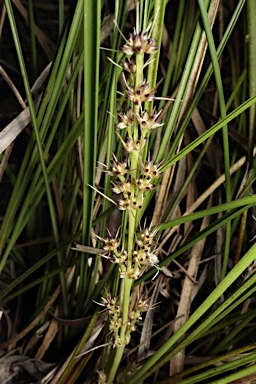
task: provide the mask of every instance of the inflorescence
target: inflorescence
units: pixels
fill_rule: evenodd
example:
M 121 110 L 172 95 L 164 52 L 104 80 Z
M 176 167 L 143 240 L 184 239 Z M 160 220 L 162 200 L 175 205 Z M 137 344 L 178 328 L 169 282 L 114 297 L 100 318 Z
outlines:
M 136 212 L 142 208 L 145 196 L 150 191 L 155 188 L 156 179 L 162 176 L 161 164 L 154 164 L 151 160 L 143 161 L 147 156 L 147 141 L 151 131 L 161 126 L 159 121 L 161 112 L 157 112 L 153 104 L 157 87 L 150 88 L 149 82 L 144 77 L 145 68 L 153 60 L 144 61 L 144 55 L 154 55 L 158 49 L 155 40 L 151 39 L 149 32 L 141 33 L 134 31 L 121 49 L 129 57 L 122 61 L 122 67 L 127 75 L 123 77 L 126 88 L 125 94 L 129 108 L 126 112 L 118 112 L 117 135 L 124 148 L 124 160 L 120 161 L 114 154 L 107 172 L 113 177 L 112 184 L 112 190 L 119 198 L 117 203 L 119 210 L 128 212 L 129 218 L 136 217 Z M 155 239 L 156 231 L 150 227 L 132 234 L 133 249 L 127 247 L 127 242 L 118 232 L 113 237 L 109 230 L 105 238 L 95 235 L 102 244 L 104 252 L 103 256 L 111 262 L 119 265 L 119 278 L 135 280 L 139 278 L 149 266 L 158 268 L 159 259 L 154 253 L 156 246 Z M 118 348 L 129 343 L 131 332 L 135 330 L 135 323 L 141 319 L 141 313 L 148 309 L 147 302 L 142 300 L 138 301 L 134 310 L 130 310 L 125 326 L 126 327 L 125 336 L 121 338 L 119 330 L 123 326 L 122 311 L 118 298 L 113 298 L 108 294 L 102 300 L 102 304 L 108 312 L 109 318 L 109 329 L 113 337 L 113 347 Z M 145 102 L 150 111 L 144 109 Z

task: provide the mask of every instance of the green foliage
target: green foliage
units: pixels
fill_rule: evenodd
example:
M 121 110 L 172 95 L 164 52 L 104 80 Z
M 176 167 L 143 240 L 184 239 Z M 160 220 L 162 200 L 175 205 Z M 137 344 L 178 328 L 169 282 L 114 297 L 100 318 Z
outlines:
M 37 9 L 32 1 L 27 2 L 28 31 L 21 32 L 19 14 L 10 0 L 5 0 L 8 21 L 18 62 L 17 80 L 24 87 L 23 108 L 27 106 L 28 121 L 22 127 L 23 131 L 13 145 L 9 128 L 0 133 L 1 155 L 1 176 L 5 170 L 2 183 L 11 189 L 11 195 L 4 198 L 0 236 L 1 303 L 3 328 L 1 348 L 19 346 L 22 355 L 56 364 L 51 383 L 97 382 L 138 384 L 156 377 L 156 382 L 191 383 L 228 383 L 255 374 L 255 349 L 253 327 L 255 320 L 253 297 L 256 289 L 255 259 L 256 245 L 250 242 L 254 235 L 253 208 L 256 202 L 253 186 L 255 175 L 254 157 L 255 87 L 255 1 L 239 0 L 231 10 L 230 3 L 208 0 L 169 2 L 160 0 L 122 1 L 59 1 L 57 8 L 58 25 L 55 45 L 37 26 Z M 21 164 L 17 163 L 14 170 L 10 153 L 19 153 L 18 141 L 25 142 Z M 35 332 L 43 329 L 43 338 L 34 342 Z M 44 71 L 40 66 L 42 54 L 46 58 Z M 28 33 L 31 47 L 24 49 Z M 13 92 L 15 84 L 8 82 Z

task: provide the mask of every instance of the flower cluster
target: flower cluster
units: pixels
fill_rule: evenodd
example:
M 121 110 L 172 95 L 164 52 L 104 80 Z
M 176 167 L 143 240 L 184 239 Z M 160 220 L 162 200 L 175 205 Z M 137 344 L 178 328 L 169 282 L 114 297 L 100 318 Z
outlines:
M 146 300 L 142 300 L 140 299 L 137 305 L 137 306 L 136 310 L 130 312 L 129 319 L 127 327 L 128 331 L 132 332 L 136 330 L 136 323 L 140 320 L 142 320 L 142 313 L 148 310 L 148 304 Z
M 120 249 L 121 240 L 118 236 L 118 231 L 115 237 L 112 237 L 109 231 L 107 237 L 103 238 L 97 235 L 95 235 L 101 242 L 103 244 L 102 248 L 105 252 L 102 256 L 106 258 L 111 262 L 119 265 L 119 273 L 121 278 L 125 278 L 128 277 L 134 279 L 138 279 L 143 271 L 148 267 L 152 266 L 157 268 L 158 260 L 157 256 L 153 252 L 155 245 L 155 240 L 156 230 L 151 230 L 151 228 L 146 228 L 136 234 L 135 248 L 132 252 L 132 269 L 128 274 L 127 269 L 127 263 L 128 253 L 125 249 Z
M 143 60 L 138 60 L 138 56 L 153 55 L 157 52 L 157 46 L 154 40 L 150 38 L 149 32 L 141 33 L 134 32 L 126 42 L 126 44 L 120 49 L 128 55 L 134 55 L 136 58 L 129 58 L 122 61 L 122 66 L 125 71 L 129 73 L 129 83 L 124 75 L 123 76 L 126 87 L 126 96 L 132 105 L 126 112 L 119 112 L 118 116 L 117 129 L 126 131 L 121 136 L 117 131 L 117 134 L 123 146 L 125 152 L 128 156 L 127 161 L 119 162 L 114 154 L 111 162 L 109 173 L 116 178 L 112 189 L 114 193 L 123 195 L 118 202 L 118 206 L 120 210 L 129 210 L 134 212 L 142 207 L 145 193 L 155 188 L 154 179 L 161 177 L 160 164 L 156 165 L 149 161 L 142 163 L 142 159 L 150 131 L 161 126 L 159 122 L 161 111 L 157 113 L 156 108 L 150 107 L 151 111 L 143 110 L 144 103 L 151 103 L 154 99 L 157 86 L 151 88 L 143 74 L 146 65 Z M 133 157 L 138 160 L 132 161 Z
M 122 326 L 122 319 L 120 316 L 120 306 L 116 298 L 113 298 L 108 294 L 107 293 L 106 298 L 102 298 L 102 303 L 106 308 L 108 312 L 109 318 L 109 328 L 110 332 L 117 336 L 119 328 Z M 115 343 L 117 339 L 118 341 L 118 337 L 115 337 Z
M 154 40 L 149 37 L 149 33 L 147 32 L 142 33 L 138 33 L 134 30 L 134 34 L 130 34 L 129 40 L 127 40 L 125 45 L 121 48 L 123 52 L 129 55 L 145 53 L 148 54 L 154 54 L 157 52 L 158 48 Z
M 98 379 L 97 384 L 106 384 L 107 382 L 107 376 L 104 371 L 105 370 L 100 370 L 102 371 L 98 371 Z
M 113 183 L 112 191 L 116 194 L 122 194 L 122 198 L 118 202 L 118 206 L 120 210 L 139 209 L 142 207 L 144 197 L 144 193 L 151 190 L 155 188 L 154 179 L 159 178 L 162 174 L 159 170 L 159 165 L 155 165 L 149 161 L 146 162 L 140 166 L 140 175 L 136 178 L 131 178 L 130 171 L 129 167 L 127 166 L 127 162 L 119 162 L 113 154 L 113 159 L 112 159 L 109 173 L 113 176 L 115 176 L 117 180 Z M 125 149 L 127 144 L 124 144 Z
M 130 309 L 128 299 L 133 281 L 138 279 L 147 268 L 152 267 L 158 268 L 159 261 L 154 252 L 156 247 L 155 240 L 156 230 L 151 227 L 137 230 L 136 217 L 139 211 L 143 206 L 145 195 L 156 187 L 157 179 L 162 176 L 161 164 L 155 164 L 149 160 L 145 161 L 147 157 L 147 142 L 151 131 L 160 127 L 161 111 L 157 112 L 153 104 L 158 85 L 150 87 L 150 82 L 145 77 L 145 70 L 152 60 L 150 59 L 144 63 L 144 55 L 154 55 L 158 49 L 155 40 L 151 39 L 149 32 L 138 33 L 134 31 L 121 49 L 127 55 L 132 56 L 122 61 L 121 66 L 126 73 L 123 77 L 124 83 L 126 88 L 124 94 L 127 100 L 128 108 L 126 112 L 119 111 L 117 121 L 117 135 L 124 149 L 121 161 L 114 154 L 107 171 L 112 177 L 112 192 L 118 196 L 117 204 L 120 211 L 124 211 L 121 227 L 122 236 L 119 236 L 119 230 L 114 237 L 108 230 L 106 237 L 95 236 L 101 241 L 104 252 L 103 257 L 119 266 L 119 276 L 122 280 L 120 284 L 122 288 L 120 298 L 113 298 L 109 295 L 102 299 L 109 316 L 109 328 L 112 338 L 114 348 L 120 348 L 129 343 L 131 334 L 136 328 L 136 324 L 141 318 L 141 314 L 148 309 L 147 301 L 139 300 Z
M 141 264 L 142 265 L 148 265 L 153 266 L 158 264 L 158 260 L 157 256 L 152 253 L 151 254 L 152 249 L 155 245 L 154 239 L 155 231 L 150 231 L 147 227 L 145 230 L 140 232 L 139 237 L 137 237 L 136 242 L 136 250 L 133 251 L 133 260 L 137 263 Z
M 101 237 L 95 234 L 93 235 L 96 237 L 102 242 L 103 246 L 104 247 L 102 247 L 105 252 L 103 255 L 103 257 L 107 258 L 110 262 L 115 263 L 119 265 L 119 269 L 120 277 L 126 277 L 126 273 L 127 257 L 128 255 L 126 250 L 122 249 L 122 250 L 118 249 L 120 244 L 120 240 L 118 237 L 118 231 L 115 237 L 112 237 L 110 233 L 108 231 L 108 236 L 104 238 Z
M 135 178 L 132 178 L 128 170 L 126 162 L 121 163 L 116 161 L 117 160 L 112 160 L 110 173 L 117 178 L 113 184 L 112 191 L 116 194 L 122 194 L 122 198 L 118 199 L 118 206 L 120 210 L 130 210 L 132 209 L 137 210 L 141 208 L 143 203 L 145 193 L 155 188 L 154 179 L 159 178 L 162 174 L 159 170 L 159 165 L 154 165 L 151 161 L 146 162 L 140 166 L 139 176 Z
M 113 348 L 120 348 L 124 344 L 128 344 L 130 340 L 130 333 L 136 330 L 136 323 L 140 320 L 142 320 L 142 313 L 148 309 L 148 305 L 147 300 L 139 300 L 138 304 L 136 309 L 130 312 L 129 317 L 127 324 L 127 331 L 125 336 L 124 343 L 121 339 L 118 334 L 118 332 L 122 325 L 122 319 L 120 316 L 120 306 L 118 303 L 116 298 L 112 298 L 108 293 L 105 298 L 102 298 L 102 305 L 105 306 L 109 316 L 109 330 L 112 335 L 113 341 Z

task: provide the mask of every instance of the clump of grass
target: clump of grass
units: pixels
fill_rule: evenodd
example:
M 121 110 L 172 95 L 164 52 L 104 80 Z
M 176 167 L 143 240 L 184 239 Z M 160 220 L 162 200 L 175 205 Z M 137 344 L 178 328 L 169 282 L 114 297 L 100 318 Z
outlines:
M 17 345 L 21 358 L 38 359 L 53 383 L 97 382 L 102 383 L 179 382 L 183 383 L 212 382 L 226 383 L 255 374 L 255 345 L 253 341 L 253 324 L 255 316 L 252 297 L 255 293 L 255 246 L 249 243 L 250 233 L 245 224 L 251 222 L 249 213 L 256 201 L 255 195 L 251 193 L 255 176 L 253 162 L 255 153 L 253 137 L 255 94 L 255 82 L 252 69 L 255 49 L 253 39 L 248 43 L 250 55 L 235 52 L 239 44 L 230 44 L 233 31 L 241 30 L 241 19 L 253 35 L 253 1 L 245 13 L 245 1 L 240 0 L 232 12 L 226 3 L 218 8 L 215 1 L 179 2 L 176 7 L 163 1 L 116 2 L 112 9 L 106 0 L 102 9 L 96 0 L 73 2 L 64 23 L 64 2 L 58 4 L 60 38 L 54 59 L 31 88 L 27 74 L 29 68 L 20 43 L 22 36 L 17 30 L 11 2 L 6 0 L 6 8 L 26 96 L 20 105 L 28 106 L 22 114 L 32 123 L 27 139 L 28 143 L 18 173 L 14 172 L 8 158 L 15 145 L 11 145 L 2 157 L 6 178 L 13 191 L 4 211 L 0 232 L 2 287 L 0 298 L 5 328 L 1 342 L 2 351 L 8 347 L 18 360 Z M 29 1 L 32 62 L 31 78 L 36 77 L 38 62 L 34 34 L 38 36 L 36 12 Z M 13 139 L 14 120 L 0 138 L 3 151 Z M 250 88 L 245 81 L 247 70 L 243 62 L 240 73 L 236 61 L 241 57 L 248 57 Z M 221 56 L 231 64 L 231 74 L 219 60 Z M 247 136 L 246 109 L 250 110 L 250 132 Z M 236 121 L 238 129 L 227 130 L 227 124 Z M 216 32 L 216 15 L 224 29 Z M 35 331 L 43 334 L 42 340 L 35 339 Z M 245 166 L 247 159 L 251 171 L 246 173 Z M 47 47 L 39 33 L 42 48 Z M 54 362 L 54 368 L 48 366 L 45 361 Z M 8 364 L 8 354 L 2 360 Z M 10 83 L 7 72 L 2 71 Z

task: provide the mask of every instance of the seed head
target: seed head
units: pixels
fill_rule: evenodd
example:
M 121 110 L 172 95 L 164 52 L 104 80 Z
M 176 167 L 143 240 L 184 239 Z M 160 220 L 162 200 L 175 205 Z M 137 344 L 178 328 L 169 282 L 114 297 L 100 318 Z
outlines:
M 104 238 L 99 236 L 95 234 L 93 235 L 97 238 L 103 243 L 103 250 L 110 254 L 118 248 L 120 244 L 120 239 L 117 237 L 118 233 L 117 231 L 116 237 L 113 238 L 110 233 L 108 230 L 108 232 L 109 236 L 108 236 Z
M 117 135 L 120 139 L 126 152 L 130 153 L 134 151 L 140 151 L 144 146 L 146 142 L 147 138 L 145 137 L 141 137 L 140 140 L 134 140 L 129 137 L 127 137 L 124 141 L 123 138 L 118 134 L 120 133 L 116 132 Z
M 107 382 L 107 376 L 103 370 L 101 371 L 96 372 L 98 373 L 98 384 L 106 384 Z
M 134 114 L 131 108 L 126 112 L 126 114 L 120 112 L 119 114 L 118 112 L 119 121 L 117 125 L 118 128 L 121 129 L 122 129 L 133 126 L 134 124 Z
M 123 344 L 123 343 L 120 337 L 118 336 L 116 336 L 114 340 L 113 347 L 116 348 L 121 348 Z
M 120 199 L 118 202 L 118 206 L 120 210 L 128 210 L 131 208 L 135 209 L 137 210 L 141 208 L 143 203 L 143 195 L 139 196 L 134 196 L 134 198 L 132 199 L 128 198 Z
M 150 90 L 149 83 L 144 79 L 141 85 L 138 87 L 133 86 L 129 86 L 126 81 L 126 89 L 127 87 L 126 93 L 127 97 L 136 105 L 140 105 L 144 102 L 154 101 L 154 96 L 156 92 L 156 87 L 155 87 L 151 89 Z
M 148 252 L 144 250 L 140 249 L 141 250 L 133 251 L 132 254 L 134 263 L 135 262 L 141 264 L 145 264 L 145 261 L 147 257 L 147 254 Z
M 123 69 L 128 72 L 134 74 L 136 73 L 136 65 L 134 61 L 134 60 L 127 58 L 127 60 L 123 60 L 121 61 Z
M 126 262 L 125 261 L 127 260 L 127 251 L 125 250 L 121 250 L 123 251 L 117 251 L 115 254 L 116 258 L 114 259 L 117 261 L 114 261 L 118 264 L 122 264 Z
M 137 308 L 140 312 L 144 312 L 148 310 L 148 301 L 146 300 L 142 300 L 140 299 L 138 304 L 138 308 Z
M 117 182 L 112 189 L 113 192 L 117 194 L 123 193 L 125 195 L 130 196 L 131 194 L 131 181 L 132 180 L 128 179 L 123 182 Z
M 142 176 L 140 178 L 135 180 L 135 183 L 139 190 L 144 192 L 155 188 L 155 185 L 151 183 L 151 178 L 146 178 Z
M 145 144 L 147 139 L 146 138 L 142 138 L 139 140 L 135 140 L 128 138 L 127 138 L 123 145 L 124 145 L 124 149 L 129 153 L 135 151 L 139 151 L 143 148 Z
M 119 329 L 122 325 L 122 319 L 120 318 L 114 318 L 116 319 L 111 319 L 109 322 L 109 328 L 110 332 L 114 332 Z
M 136 329 L 136 327 L 134 323 L 132 322 L 128 322 L 127 325 L 127 329 L 132 332 L 134 332 Z
M 129 274 L 129 278 L 135 280 L 136 280 L 140 277 L 141 271 L 139 267 L 135 270 L 132 270 Z
M 126 161 L 122 162 L 118 161 L 115 155 L 113 153 L 113 158 L 110 162 L 111 174 L 119 177 L 122 176 L 123 176 L 129 172 L 129 168 Z
M 126 43 L 122 48 L 121 46 L 121 50 L 128 55 L 139 54 L 145 53 L 148 54 L 155 54 L 158 49 L 155 40 L 149 38 L 149 34 L 148 32 L 142 33 L 138 33 L 134 32 L 134 34 L 130 34 L 130 36 Z
M 143 174 L 147 177 L 154 178 L 160 178 L 158 177 L 162 176 L 162 172 L 159 171 L 159 169 L 161 166 L 161 164 L 153 164 L 153 162 L 149 161 L 147 161 L 142 167 Z
M 160 110 L 157 114 L 155 107 L 150 115 L 146 109 L 144 112 L 141 112 L 141 115 L 136 115 L 136 118 L 139 123 L 141 127 L 141 129 L 149 130 L 157 128 L 163 125 L 156 121 L 161 113 L 161 111 Z
M 112 316 L 116 315 L 119 316 L 120 312 L 120 307 L 118 303 L 116 298 L 112 298 L 110 294 L 108 293 L 106 296 L 106 298 L 102 297 L 101 300 L 102 300 L 102 304 L 106 307 L 110 315 L 111 314 Z
M 137 239 L 136 240 L 137 244 L 139 241 L 145 246 L 150 247 L 154 245 L 154 239 L 157 231 L 155 230 L 152 231 L 150 228 L 146 228 L 140 232 Z

